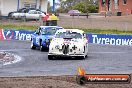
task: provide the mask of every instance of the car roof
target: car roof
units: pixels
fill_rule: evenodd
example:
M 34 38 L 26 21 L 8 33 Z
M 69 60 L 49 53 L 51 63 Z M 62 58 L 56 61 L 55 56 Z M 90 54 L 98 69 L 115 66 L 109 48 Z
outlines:
M 63 32 L 70 31 L 79 33 L 83 34 L 84 32 L 84 31 L 77 29 L 65 29 L 61 30 L 58 30 L 58 32 Z

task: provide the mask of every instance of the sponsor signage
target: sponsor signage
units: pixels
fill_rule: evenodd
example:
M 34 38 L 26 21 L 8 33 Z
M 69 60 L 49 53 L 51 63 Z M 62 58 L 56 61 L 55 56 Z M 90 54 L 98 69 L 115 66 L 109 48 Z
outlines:
M 6 40 L 7 39 L 10 40 L 8 39 L 21 40 L 31 40 L 31 36 L 34 32 L 34 31 L 20 30 L 4 30 L 4 35 Z
M 132 35 L 124 35 L 110 34 L 87 34 L 88 40 L 89 38 L 89 43 L 103 44 L 117 45 L 132 45 Z
M 78 70 L 78 74 L 76 80 L 77 78 L 77 83 L 82 85 L 88 83 L 113 83 L 111 84 L 120 83 L 130 83 L 131 79 L 131 76 L 128 74 L 86 74 L 84 69 L 80 68 Z
M 132 35 L 124 35 L 110 34 L 89 34 L 88 32 L 87 36 L 89 44 L 90 43 L 103 44 L 118 45 L 132 45 Z M 3 30 L 0 30 L 0 39 L 6 39 L 11 40 L 9 39 L 22 40 L 29 40 L 31 39 L 31 35 L 35 32 L 34 31 L 24 30 L 12 30 L 7 29 Z
M 0 29 L 0 40 L 3 40 L 4 39 L 3 30 L 4 29 Z
M 77 83 L 82 85 L 88 83 L 113 83 L 111 84 L 120 83 L 130 83 L 131 77 L 129 74 L 86 74 L 83 76 L 77 76 Z

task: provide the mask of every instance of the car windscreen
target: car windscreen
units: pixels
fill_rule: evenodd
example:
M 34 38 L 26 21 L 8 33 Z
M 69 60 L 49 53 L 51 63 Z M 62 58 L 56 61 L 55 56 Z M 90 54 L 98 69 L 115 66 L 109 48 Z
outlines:
M 48 29 L 43 29 L 41 32 L 42 35 L 54 35 L 57 30 L 56 28 L 50 28 Z
M 57 33 L 55 37 L 56 38 L 70 38 L 81 39 L 82 37 L 83 36 L 79 33 L 75 32 L 59 32 L 61 33 Z

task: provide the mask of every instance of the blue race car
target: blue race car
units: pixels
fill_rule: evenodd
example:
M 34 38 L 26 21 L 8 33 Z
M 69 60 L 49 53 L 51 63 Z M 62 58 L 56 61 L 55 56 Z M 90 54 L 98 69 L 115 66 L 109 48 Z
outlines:
M 39 30 L 35 30 L 37 31 L 33 34 L 32 33 L 31 40 L 31 49 L 36 49 L 36 47 L 39 47 L 42 52 L 44 49 L 48 49 L 49 47 L 49 45 L 52 39 L 55 34 L 56 31 L 60 29 L 63 29 L 63 27 L 55 26 L 41 26 L 37 29 Z

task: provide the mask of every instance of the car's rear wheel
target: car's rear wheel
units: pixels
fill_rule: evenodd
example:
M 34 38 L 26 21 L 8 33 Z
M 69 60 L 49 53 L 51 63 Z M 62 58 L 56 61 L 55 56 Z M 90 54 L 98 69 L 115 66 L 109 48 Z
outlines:
M 11 19 L 12 15 L 14 12 L 10 12 L 8 15 L 8 18 Z
M 31 49 L 36 49 L 36 47 L 33 42 L 32 40 L 31 42 Z

